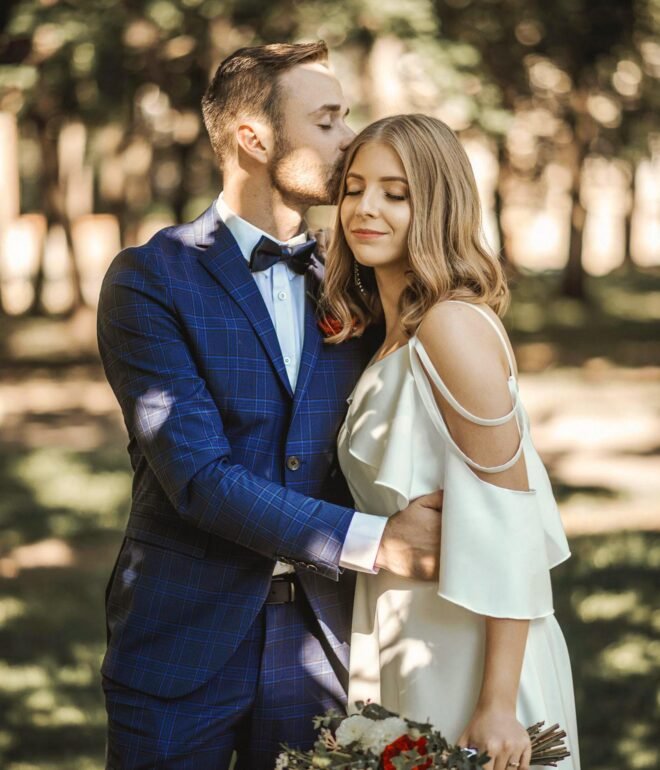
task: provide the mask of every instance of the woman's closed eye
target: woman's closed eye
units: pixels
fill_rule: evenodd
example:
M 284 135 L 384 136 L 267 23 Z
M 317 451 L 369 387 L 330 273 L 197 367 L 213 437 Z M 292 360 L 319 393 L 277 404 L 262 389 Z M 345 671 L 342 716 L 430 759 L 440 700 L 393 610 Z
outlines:
M 403 201 L 407 199 L 407 194 L 398 194 L 391 192 L 384 191 L 384 195 L 387 199 L 395 201 Z M 365 191 L 361 188 L 347 188 L 344 192 L 344 196 L 356 196 L 361 194 Z

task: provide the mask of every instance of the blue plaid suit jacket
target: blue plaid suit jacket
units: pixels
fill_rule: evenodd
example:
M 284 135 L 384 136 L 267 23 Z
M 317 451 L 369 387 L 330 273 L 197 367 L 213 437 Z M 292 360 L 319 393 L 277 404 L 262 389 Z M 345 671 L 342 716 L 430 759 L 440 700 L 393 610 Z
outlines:
M 294 564 L 323 631 L 342 663 L 347 664 L 352 588 L 350 572 L 342 576 L 338 563 L 353 509 L 335 459 L 335 439 L 350 393 L 371 352 L 368 340 L 351 340 L 337 346 L 325 345 L 316 323 L 314 302 L 308 295 L 303 350 L 295 394 L 291 389 L 273 325 L 247 263 L 213 206 L 192 223 L 163 230 L 143 247 L 124 250 L 113 261 L 102 286 L 98 317 L 98 341 L 106 375 L 121 406 L 129 438 L 128 448 L 134 473 L 132 504 L 124 541 L 107 590 L 108 648 L 101 668 L 104 675 L 128 687 L 162 697 L 176 697 L 192 691 L 216 675 L 244 637 L 265 602 L 276 558 Z

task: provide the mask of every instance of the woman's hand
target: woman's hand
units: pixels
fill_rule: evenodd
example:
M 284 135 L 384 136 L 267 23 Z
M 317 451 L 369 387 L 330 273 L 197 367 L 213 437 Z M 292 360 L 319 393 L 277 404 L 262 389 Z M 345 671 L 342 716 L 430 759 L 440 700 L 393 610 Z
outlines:
M 529 770 L 531 754 L 531 743 L 527 730 L 518 722 L 513 711 L 492 707 L 477 707 L 468 725 L 456 743 L 463 748 L 469 747 L 478 749 L 480 753 L 485 752 L 492 758 L 483 770 Z

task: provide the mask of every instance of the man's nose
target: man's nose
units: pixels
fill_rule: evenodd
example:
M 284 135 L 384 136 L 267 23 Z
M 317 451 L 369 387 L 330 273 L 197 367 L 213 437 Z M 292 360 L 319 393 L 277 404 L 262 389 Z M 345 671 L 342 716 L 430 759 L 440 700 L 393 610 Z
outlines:
M 345 122 L 343 126 L 344 130 L 343 135 L 340 145 L 340 150 L 345 151 L 346 150 L 356 135 L 356 132 L 351 129 Z

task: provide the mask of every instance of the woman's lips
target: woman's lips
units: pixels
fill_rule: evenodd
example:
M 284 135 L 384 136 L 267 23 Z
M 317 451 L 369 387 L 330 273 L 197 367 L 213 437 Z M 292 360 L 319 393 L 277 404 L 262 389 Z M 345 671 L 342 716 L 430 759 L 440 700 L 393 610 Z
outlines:
M 386 234 L 385 233 L 378 231 L 366 229 L 357 229 L 351 231 L 352 235 L 356 238 L 360 240 L 369 240 L 376 239 Z

